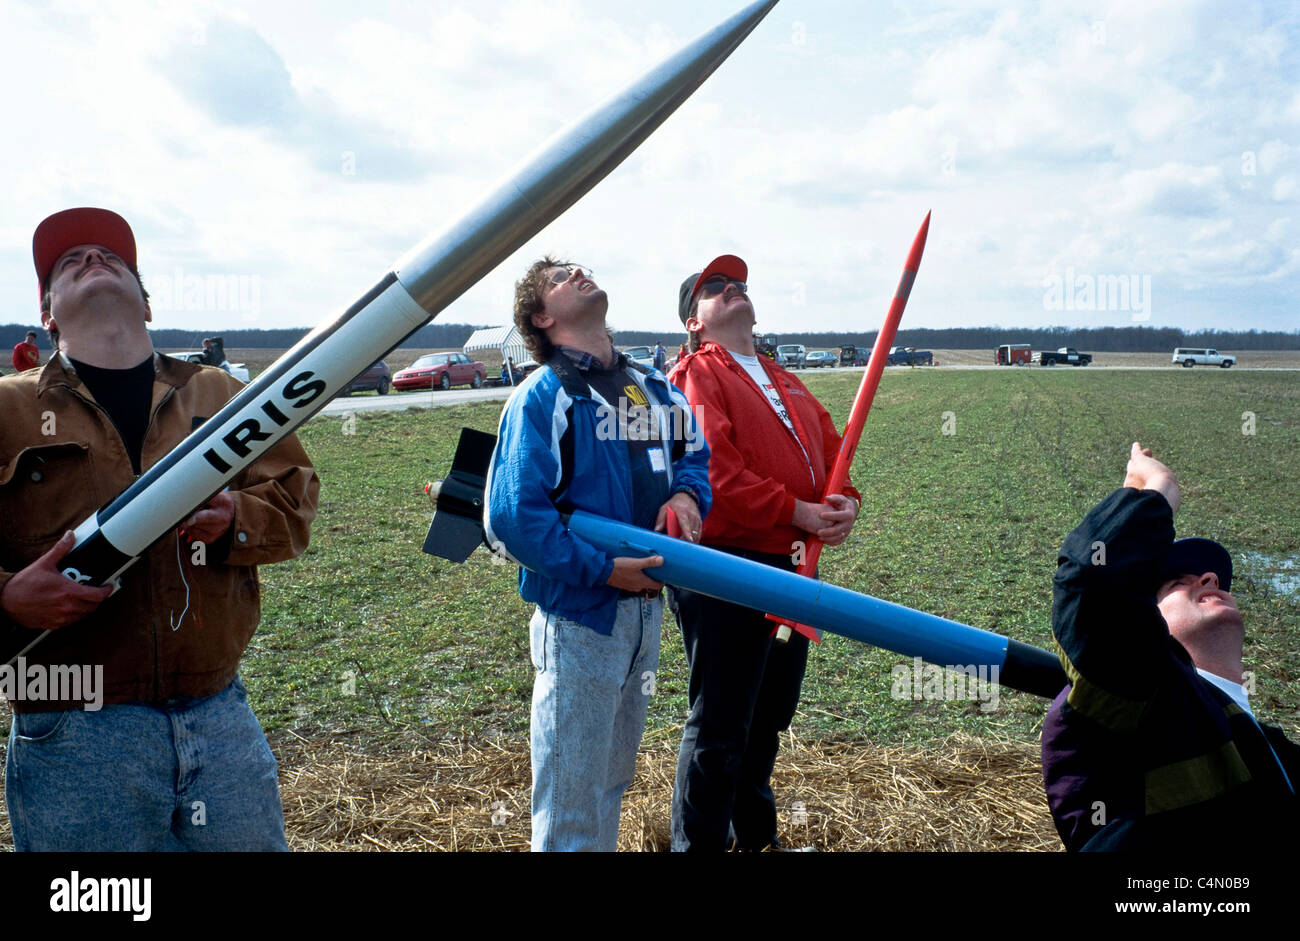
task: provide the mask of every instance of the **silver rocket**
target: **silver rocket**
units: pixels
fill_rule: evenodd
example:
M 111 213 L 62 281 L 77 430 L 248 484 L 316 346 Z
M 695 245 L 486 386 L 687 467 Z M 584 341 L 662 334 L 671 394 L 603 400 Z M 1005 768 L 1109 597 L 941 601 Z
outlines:
M 318 326 L 118 497 L 76 527 L 76 544 L 60 565 L 65 576 L 96 586 L 114 582 L 141 554 L 287 434 L 307 420 L 368 367 L 416 331 L 596 185 L 646 139 L 727 58 L 773 7 L 777 0 L 759 0 L 713 28 L 551 138 L 468 214 L 410 250 L 368 291 L 350 307 Z M 7 658 L 11 662 L 46 636 L 42 631 Z

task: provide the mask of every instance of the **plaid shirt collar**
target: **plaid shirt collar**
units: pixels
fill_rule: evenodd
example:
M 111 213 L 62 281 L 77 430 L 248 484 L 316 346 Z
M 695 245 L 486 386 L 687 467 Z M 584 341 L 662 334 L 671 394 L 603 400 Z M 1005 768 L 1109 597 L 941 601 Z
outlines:
M 562 345 L 556 345 L 555 349 L 571 359 L 580 371 L 587 372 L 594 368 L 603 371 L 612 371 L 622 369 L 626 363 L 626 357 L 615 348 L 611 341 L 611 350 L 614 354 L 613 364 L 607 369 L 600 363 L 594 355 L 586 351 Z

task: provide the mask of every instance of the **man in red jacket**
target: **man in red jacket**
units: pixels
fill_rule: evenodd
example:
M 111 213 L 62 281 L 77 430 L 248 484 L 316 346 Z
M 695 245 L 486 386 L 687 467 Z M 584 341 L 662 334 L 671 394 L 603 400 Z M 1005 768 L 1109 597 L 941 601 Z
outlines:
M 858 491 L 823 495 L 841 440 L 827 411 L 796 377 L 756 351 L 753 340 L 755 314 L 747 292 L 747 265 L 735 255 L 723 255 L 682 282 L 678 312 L 690 336 L 690 351 L 669 376 L 686 393 L 711 449 L 709 476 L 715 499 L 699 540 L 710 547 L 792 571 L 810 534 L 832 547 L 848 536 L 859 509 Z M 796 708 L 807 658 L 808 640 L 797 633 L 786 645 L 771 639 L 774 624 L 762 612 L 678 589 L 672 599 L 688 658 L 690 711 L 679 756 L 672 810 L 673 850 L 778 849 L 775 802 L 770 783 L 781 732 L 788 728 Z
M 39 350 L 36 344 L 37 335 L 35 331 L 28 331 L 24 341 L 15 345 L 12 354 L 12 364 L 16 371 L 21 372 L 39 366 Z

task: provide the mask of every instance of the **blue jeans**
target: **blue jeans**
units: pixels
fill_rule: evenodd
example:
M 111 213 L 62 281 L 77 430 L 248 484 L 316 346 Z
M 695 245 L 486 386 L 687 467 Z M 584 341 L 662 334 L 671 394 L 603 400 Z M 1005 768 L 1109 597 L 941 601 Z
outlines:
M 77 710 L 13 715 L 6 766 L 6 796 L 15 849 L 19 851 L 287 851 L 275 761 L 239 678 L 223 691 L 208 698 L 161 704 L 136 703 L 106 706 L 97 712 Z
M 657 670 L 662 618 L 662 600 L 633 597 L 620 600 L 613 630 L 608 637 L 576 622 L 536 609 L 530 623 L 530 648 L 536 673 L 531 717 L 532 797 L 532 850 L 537 851 L 615 851 L 622 795 L 633 780 L 638 750 Z

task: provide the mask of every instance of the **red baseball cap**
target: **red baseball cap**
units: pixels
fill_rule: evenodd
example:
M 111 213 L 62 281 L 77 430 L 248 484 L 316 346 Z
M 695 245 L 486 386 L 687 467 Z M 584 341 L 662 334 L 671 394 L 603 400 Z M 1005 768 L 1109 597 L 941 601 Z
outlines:
M 721 274 L 733 280 L 747 282 L 747 264 L 736 255 L 721 255 L 710 262 L 700 273 L 689 276 L 684 280 L 679 290 L 679 316 L 684 325 L 688 318 L 690 306 L 701 284 L 716 275 Z
M 84 207 L 65 210 L 51 215 L 39 224 L 33 236 L 33 256 L 38 278 L 39 297 L 44 298 L 49 276 L 56 261 L 71 248 L 85 244 L 101 245 L 120 257 L 132 271 L 138 270 L 135 240 L 131 229 L 123 218 L 110 210 Z

